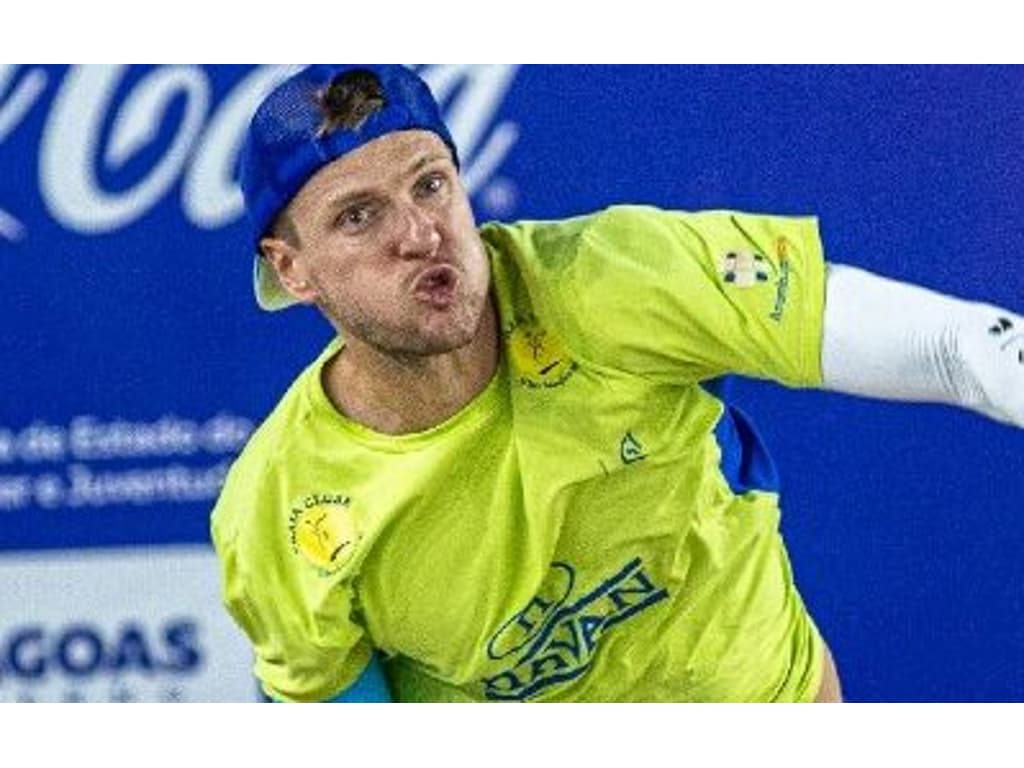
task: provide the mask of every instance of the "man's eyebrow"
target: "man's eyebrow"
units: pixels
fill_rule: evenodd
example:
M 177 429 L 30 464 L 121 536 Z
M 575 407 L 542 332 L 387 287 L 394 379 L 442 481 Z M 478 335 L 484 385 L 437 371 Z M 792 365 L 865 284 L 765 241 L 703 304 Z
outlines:
M 374 191 L 366 189 L 364 190 L 357 190 L 339 195 L 328 199 L 325 209 L 328 213 L 339 211 L 354 203 L 365 202 L 374 198 Z
M 442 153 L 432 153 L 421 157 L 414 163 L 409 172 L 409 175 L 414 175 L 420 171 L 425 167 L 435 162 L 449 160 L 449 155 Z
M 375 195 L 374 189 L 366 188 L 344 193 L 328 200 L 326 206 L 326 211 L 333 212 L 342 209 L 354 203 L 363 202 L 372 199 Z M 450 156 L 444 153 L 438 152 L 422 156 L 415 160 L 404 174 L 405 177 L 414 176 L 433 163 L 449 160 Z

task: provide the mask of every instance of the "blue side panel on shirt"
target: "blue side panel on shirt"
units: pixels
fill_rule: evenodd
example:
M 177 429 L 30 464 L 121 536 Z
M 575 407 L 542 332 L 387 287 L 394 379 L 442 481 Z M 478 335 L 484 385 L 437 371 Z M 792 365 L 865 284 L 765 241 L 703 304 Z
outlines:
M 348 688 L 326 703 L 385 703 L 393 701 L 390 692 L 380 659 L 375 653 L 366 668 L 357 680 Z
M 714 431 L 722 453 L 721 470 L 731 489 L 737 495 L 753 490 L 776 492 L 780 491 L 780 482 L 775 465 L 752 423 L 738 408 L 725 403 L 725 409 Z
M 323 703 L 388 703 L 393 702 L 380 659 L 374 653 L 369 663 L 358 679 L 350 686 L 339 694 Z M 266 696 L 261 690 L 261 697 L 266 702 L 278 702 Z
M 730 384 L 732 377 L 728 376 L 723 376 L 712 379 L 708 379 L 700 383 L 701 388 L 720 400 L 726 401 L 729 390 L 731 389 Z

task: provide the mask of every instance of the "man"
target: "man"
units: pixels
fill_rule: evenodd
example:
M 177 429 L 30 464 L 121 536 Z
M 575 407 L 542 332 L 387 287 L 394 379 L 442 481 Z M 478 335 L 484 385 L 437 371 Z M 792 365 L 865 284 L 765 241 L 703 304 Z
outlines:
M 798 595 L 779 531 L 776 470 L 750 423 L 714 395 L 714 379 L 733 373 L 872 396 L 957 404 L 1024 427 L 1024 319 L 996 307 L 967 303 L 824 261 L 814 220 L 726 212 L 680 213 L 626 205 L 568 221 L 476 226 L 458 175 L 458 154 L 427 87 L 410 71 L 398 66 L 330 65 L 304 69 L 269 95 L 253 119 L 243 158 L 242 186 L 253 227 L 257 299 L 268 310 L 299 303 L 317 306 L 339 335 L 293 385 L 235 463 L 213 515 L 212 532 L 223 566 L 226 605 L 255 645 L 257 677 L 274 700 L 837 701 L 842 696 L 831 654 Z M 881 321 L 896 309 L 908 320 L 897 328 Z

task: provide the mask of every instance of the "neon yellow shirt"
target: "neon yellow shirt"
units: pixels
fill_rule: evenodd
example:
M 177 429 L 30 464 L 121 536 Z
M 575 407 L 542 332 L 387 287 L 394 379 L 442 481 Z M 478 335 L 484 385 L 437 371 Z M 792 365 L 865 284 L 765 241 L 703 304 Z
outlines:
M 489 253 L 503 341 L 500 367 L 487 388 L 453 418 L 423 433 L 387 437 L 337 413 L 321 389 L 320 370 L 344 345 L 336 340 L 301 374 L 234 464 L 212 518 L 213 538 L 222 561 L 225 604 L 254 644 L 256 673 L 269 695 L 284 700 L 324 700 L 356 680 L 375 650 L 385 658 L 394 695 L 401 700 L 795 701 L 813 698 L 819 685 L 822 642 L 794 586 L 781 537 L 774 471 L 754 432 L 701 383 L 729 372 L 800 386 L 819 385 L 825 268 L 815 220 L 719 212 L 683 213 L 619 206 L 595 215 L 563 221 L 487 225 L 480 230 Z

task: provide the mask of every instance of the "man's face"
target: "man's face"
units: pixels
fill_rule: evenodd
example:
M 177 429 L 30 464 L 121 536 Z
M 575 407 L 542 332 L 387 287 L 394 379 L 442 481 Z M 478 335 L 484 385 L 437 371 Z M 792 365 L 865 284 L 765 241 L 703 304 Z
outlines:
M 483 244 L 477 233 L 470 205 L 447 146 L 431 131 L 403 131 L 382 136 L 322 168 L 301 189 L 286 209 L 297 233 L 298 245 L 271 238 L 264 241 L 264 251 L 272 260 L 283 285 L 299 300 L 319 306 L 349 340 L 358 339 L 388 354 L 423 356 L 447 352 L 464 346 L 475 336 L 486 304 L 489 281 L 489 266 Z

